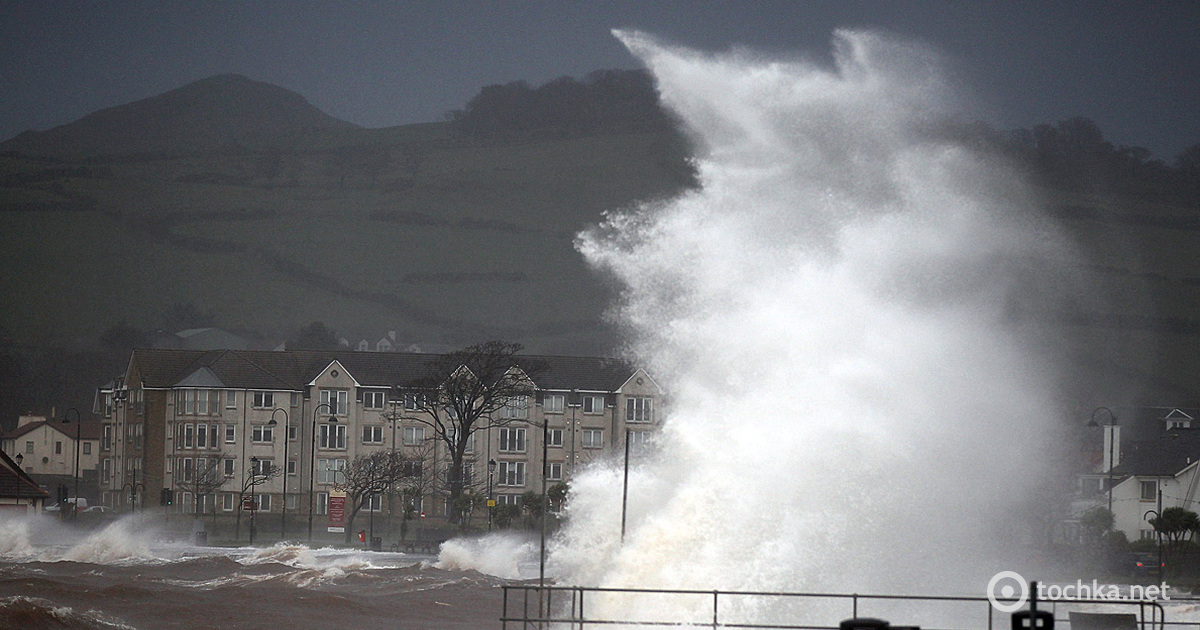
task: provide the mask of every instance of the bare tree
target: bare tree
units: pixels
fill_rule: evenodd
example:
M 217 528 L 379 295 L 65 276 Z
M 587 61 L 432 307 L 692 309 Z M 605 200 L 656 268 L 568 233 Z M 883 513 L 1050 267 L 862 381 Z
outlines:
M 360 456 L 349 462 L 345 469 L 341 471 L 341 481 L 333 487 L 346 492 L 348 511 L 345 528 L 346 542 L 350 542 L 354 519 L 358 513 L 374 496 L 381 495 L 406 478 L 406 473 L 413 470 L 399 454 L 393 451 L 377 451 L 372 453 Z
M 406 407 L 417 414 L 416 420 L 431 428 L 435 440 L 446 446 L 448 456 L 446 486 L 450 501 L 461 525 L 471 484 L 463 473 L 470 461 L 472 439 L 475 433 L 490 426 L 502 426 L 522 419 L 519 413 L 499 414 L 503 408 L 518 409 L 523 405 L 527 408 L 536 388 L 532 379 L 546 369 L 542 362 L 519 358 L 520 344 L 502 341 L 489 341 L 446 354 L 431 362 L 425 375 L 406 386 Z
M 182 479 L 176 482 L 176 487 L 191 494 L 194 498 L 193 503 L 193 513 L 197 518 L 202 515 L 205 498 L 211 496 L 215 497 L 220 488 L 224 485 L 227 479 L 222 469 L 222 461 L 230 456 L 226 451 L 206 458 L 196 458 L 194 466 L 191 470 L 185 468 L 182 472 Z M 189 458 L 182 461 L 189 464 L 193 461 Z

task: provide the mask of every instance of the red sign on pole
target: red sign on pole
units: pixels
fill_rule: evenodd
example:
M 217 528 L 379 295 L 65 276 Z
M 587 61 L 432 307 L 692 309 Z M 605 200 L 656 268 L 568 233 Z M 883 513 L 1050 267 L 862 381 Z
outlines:
M 345 523 L 345 507 L 346 499 L 345 494 L 332 494 L 329 498 L 329 518 L 328 531 L 333 532 L 343 532 Z
M 256 510 L 255 501 L 253 497 L 248 496 L 243 498 L 242 510 L 246 511 L 252 511 Z

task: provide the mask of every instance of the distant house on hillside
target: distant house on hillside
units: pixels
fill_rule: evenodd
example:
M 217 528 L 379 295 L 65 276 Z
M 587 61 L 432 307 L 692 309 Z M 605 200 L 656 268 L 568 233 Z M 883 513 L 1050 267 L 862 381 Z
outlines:
M 153 340 L 153 347 L 163 349 L 200 350 L 245 350 L 249 348 L 249 343 L 245 338 L 221 329 L 209 327 L 183 330 L 175 333 L 159 333 Z

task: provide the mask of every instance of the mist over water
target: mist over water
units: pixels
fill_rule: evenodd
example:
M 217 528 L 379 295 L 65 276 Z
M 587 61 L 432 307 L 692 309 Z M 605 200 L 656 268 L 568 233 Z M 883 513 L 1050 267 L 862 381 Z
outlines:
M 1059 414 L 1054 359 L 1028 315 L 1030 309 L 1048 312 L 1071 283 L 1069 246 L 1037 212 L 1038 200 L 1004 163 L 956 142 L 948 124 L 961 106 L 932 50 L 872 33 L 836 32 L 832 67 L 796 60 L 774 61 L 743 53 L 713 55 L 665 45 L 642 33 L 615 32 L 655 75 L 664 104 L 676 113 L 697 145 L 699 188 L 671 200 L 609 214 L 601 226 L 581 236 L 577 247 L 594 267 L 617 278 L 625 290 L 612 316 L 626 328 L 629 354 L 647 367 L 671 397 L 654 455 L 639 459 L 630 478 L 628 536 L 620 545 L 621 483 L 619 461 L 573 479 L 569 525 L 555 543 L 552 561 L 560 583 L 622 587 L 795 591 L 983 594 L 987 581 L 997 570 L 1020 568 L 1028 490 L 1044 471 Z

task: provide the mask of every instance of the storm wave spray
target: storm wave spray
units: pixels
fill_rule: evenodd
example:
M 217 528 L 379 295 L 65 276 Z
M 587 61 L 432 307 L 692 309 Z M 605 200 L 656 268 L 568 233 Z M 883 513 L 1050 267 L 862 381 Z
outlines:
M 554 543 L 551 561 L 560 583 L 614 587 L 790 591 L 983 594 L 989 576 L 1015 562 L 1013 523 L 1030 522 L 1022 514 L 1058 413 L 1053 363 L 1033 340 L 1043 328 L 1031 324 L 1030 310 L 1049 312 L 1070 278 L 1069 249 L 1051 226 L 1038 218 L 1036 198 L 1002 162 L 966 146 L 950 122 L 958 106 L 933 50 L 864 31 L 835 33 L 833 64 L 764 60 L 744 52 L 714 55 L 666 45 L 642 33 L 616 34 L 654 73 L 664 105 L 676 114 L 696 142 L 699 186 L 677 198 L 609 214 L 602 225 L 580 236 L 577 247 L 593 266 L 616 277 L 624 289 L 613 316 L 626 328 L 630 352 L 663 385 L 671 400 L 653 456 L 638 458 L 629 486 L 628 532 L 620 542 L 621 463 L 591 469 L 572 480 L 569 524 Z M 611 598 L 610 609 L 638 610 L 640 617 L 687 613 Z M 780 615 L 780 611 L 743 610 L 748 617 Z M 595 598 L 588 610 L 602 612 L 604 599 Z

